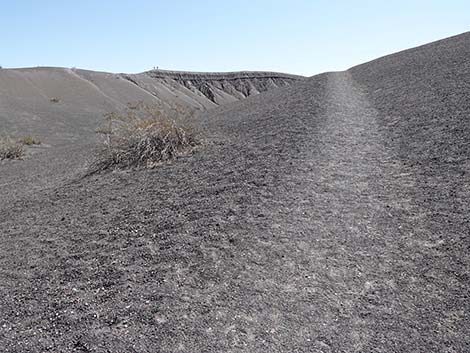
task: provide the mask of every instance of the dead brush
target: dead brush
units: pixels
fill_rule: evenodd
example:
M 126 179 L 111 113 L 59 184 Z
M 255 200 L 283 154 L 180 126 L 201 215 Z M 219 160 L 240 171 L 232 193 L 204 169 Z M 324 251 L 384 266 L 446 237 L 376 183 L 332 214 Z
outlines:
M 29 146 L 36 145 L 40 145 L 41 143 L 40 139 L 36 137 L 31 135 L 29 135 L 22 137 L 19 142 L 25 145 Z
M 26 152 L 23 144 L 19 143 L 10 137 L 8 136 L 0 136 L 0 160 L 9 159 L 22 159 L 25 155 Z
M 109 113 L 105 115 L 106 123 L 96 131 L 104 136 L 104 140 L 97 159 L 93 167 L 94 171 L 101 171 L 109 169 L 139 167 L 152 168 L 160 164 L 171 160 L 181 154 L 189 152 L 198 144 L 194 131 L 188 124 L 188 119 L 193 114 L 179 107 L 165 110 L 156 106 L 151 106 L 140 102 L 133 105 L 128 105 L 128 109 L 123 113 Z

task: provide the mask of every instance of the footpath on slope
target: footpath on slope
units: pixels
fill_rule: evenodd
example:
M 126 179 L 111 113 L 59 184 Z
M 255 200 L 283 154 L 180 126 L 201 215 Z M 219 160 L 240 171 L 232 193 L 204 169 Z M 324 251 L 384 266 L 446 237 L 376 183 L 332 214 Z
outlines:
M 306 171 L 299 170 L 291 175 L 289 194 L 284 200 L 291 200 L 289 219 L 304 219 L 302 227 L 311 238 L 305 237 L 301 253 L 308 252 L 304 259 L 309 265 L 312 281 L 309 286 L 315 294 L 308 311 L 312 317 L 301 326 L 311 328 L 310 336 L 318 336 L 319 327 L 325 344 L 333 351 L 437 351 L 451 347 L 461 352 L 469 344 L 465 336 L 469 328 L 463 312 L 468 285 L 458 274 L 465 273 L 465 267 L 454 268 L 456 274 L 449 276 L 449 259 L 452 255 L 446 252 L 445 242 L 426 225 L 423 217 L 425 210 L 413 200 L 412 195 L 417 192 L 414 172 L 395 159 L 377 122 L 379 114 L 369 103 L 365 95 L 352 79 L 348 72 L 329 73 L 325 102 L 327 106 L 325 113 L 319 116 L 318 139 L 312 147 L 312 154 L 303 164 Z

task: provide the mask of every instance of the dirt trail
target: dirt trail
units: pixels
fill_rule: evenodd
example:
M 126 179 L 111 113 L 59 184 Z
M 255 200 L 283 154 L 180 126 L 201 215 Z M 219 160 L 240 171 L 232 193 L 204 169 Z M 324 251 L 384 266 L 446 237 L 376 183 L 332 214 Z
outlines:
M 377 122 L 378 113 L 369 103 L 348 72 L 329 73 L 324 104 L 326 108 L 324 114 L 317 118 L 320 124 L 316 126 L 318 139 L 310 146 L 310 158 L 305 162 L 312 169 L 292 175 L 289 184 L 295 185 L 282 202 L 292 202 L 293 212 L 289 214 L 290 219 L 304 219 L 301 229 L 308 230 L 300 244 L 308 267 L 303 292 L 308 288 L 314 293 L 308 311 L 312 317 L 303 326 L 311 330 L 307 336 L 318 337 L 315 348 L 321 351 L 392 351 L 398 348 L 413 351 L 422 347 L 423 339 L 415 327 L 409 327 L 424 319 L 416 316 L 413 310 L 418 305 L 427 305 L 408 296 L 408 278 L 415 270 L 413 260 L 400 254 L 403 228 L 411 228 L 407 221 L 407 211 L 410 207 L 406 187 L 413 184 L 413 176 L 403 172 L 400 165 L 394 160 L 383 143 L 384 139 Z M 404 269 L 397 264 L 401 260 L 410 262 Z M 299 332 L 299 340 L 306 335 L 305 329 Z M 303 204 L 310 207 L 298 207 Z
M 455 241 L 456 236 L 449 228 L 444 237 L 427 224 L 425 215 L 436 210 L 414 198 L 419 192 L 416 181 L 419 176 L 417 171 L 404 165 L 393 153 L 377 121 L 381 118 L 348 72 L 329 74 L 325 103 L 327 107 L 324 115 L 320 117 L 321 125 L 317 128 L 322 132 L 310 162 L 315 164 L 311 173 L 294 175 L 298 202 L 310 202 L 311 208 L 297 208 L 298 214 L 290 214 L 293 219 L 308 213 L 311 255 L 318 263 L 310 268 L 314 278 L 320 279 L 316 286 L 318 295 L 313 306 L 325 310 L 315 320 L 324 322 L 323 342 L 333 351 L 436 351 L 451 346 L 460 352 L 468 348 L 469 340 L 464 337 L 469 323 L 461 308 L 469 307 L 464 303 L 468 290 L 463 275 L 469 270 L 468 263 L 456 262 L 457 256 L 450 251 L 447 244 Z M 448 339 L 458 332 L 459 336 L 449 346 Z M 312 324 L 312 337 L 319 327 Z M 321 272 L 321 258 L 326 270 Z M 459 252 L 457 242 L 454 251 Z

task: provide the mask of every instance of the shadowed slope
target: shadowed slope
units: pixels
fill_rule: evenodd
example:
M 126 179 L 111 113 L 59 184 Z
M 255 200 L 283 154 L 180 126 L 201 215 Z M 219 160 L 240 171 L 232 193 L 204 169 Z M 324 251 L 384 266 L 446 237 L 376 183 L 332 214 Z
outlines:
M 423 167 L 438 165 L 451 168 L 458 167 L 470 167 L 466 162 L 470 154 L 470 120 L 468 116 L 470 109 L 470 33 L 464 34 L 392 55 L 355 67 L 350 70 L 355 80 L 362 85 L 368 97 L 381 113 L 380 124 L 387 130 L 388 134 L 394 141 L 394 147 L 401 158 L 415 164 L 419 164 Z

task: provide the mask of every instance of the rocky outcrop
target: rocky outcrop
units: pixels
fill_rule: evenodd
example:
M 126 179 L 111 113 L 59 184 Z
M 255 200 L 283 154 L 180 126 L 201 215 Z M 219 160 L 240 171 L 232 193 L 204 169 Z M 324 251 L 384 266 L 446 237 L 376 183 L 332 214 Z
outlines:
M 215 105 L 219 105 L 244 98 L 261 93 L 274 88 L 288 86 L 299 80 L 304 78 L 299 76 L 270 72 L 250 72 L 244 71 L 240 72 L 218 73 L 203 73 L 153 70 L 144 73 L 133 75 L 123 74 L 122 77 L 126 79 L 157 97 L 160 97 L 164 91 L 173 92 L 174 98 L 180 98 L 183 102 L 196 101 L 189 105 L 194 105 L 199 108 L 209 108 Z

